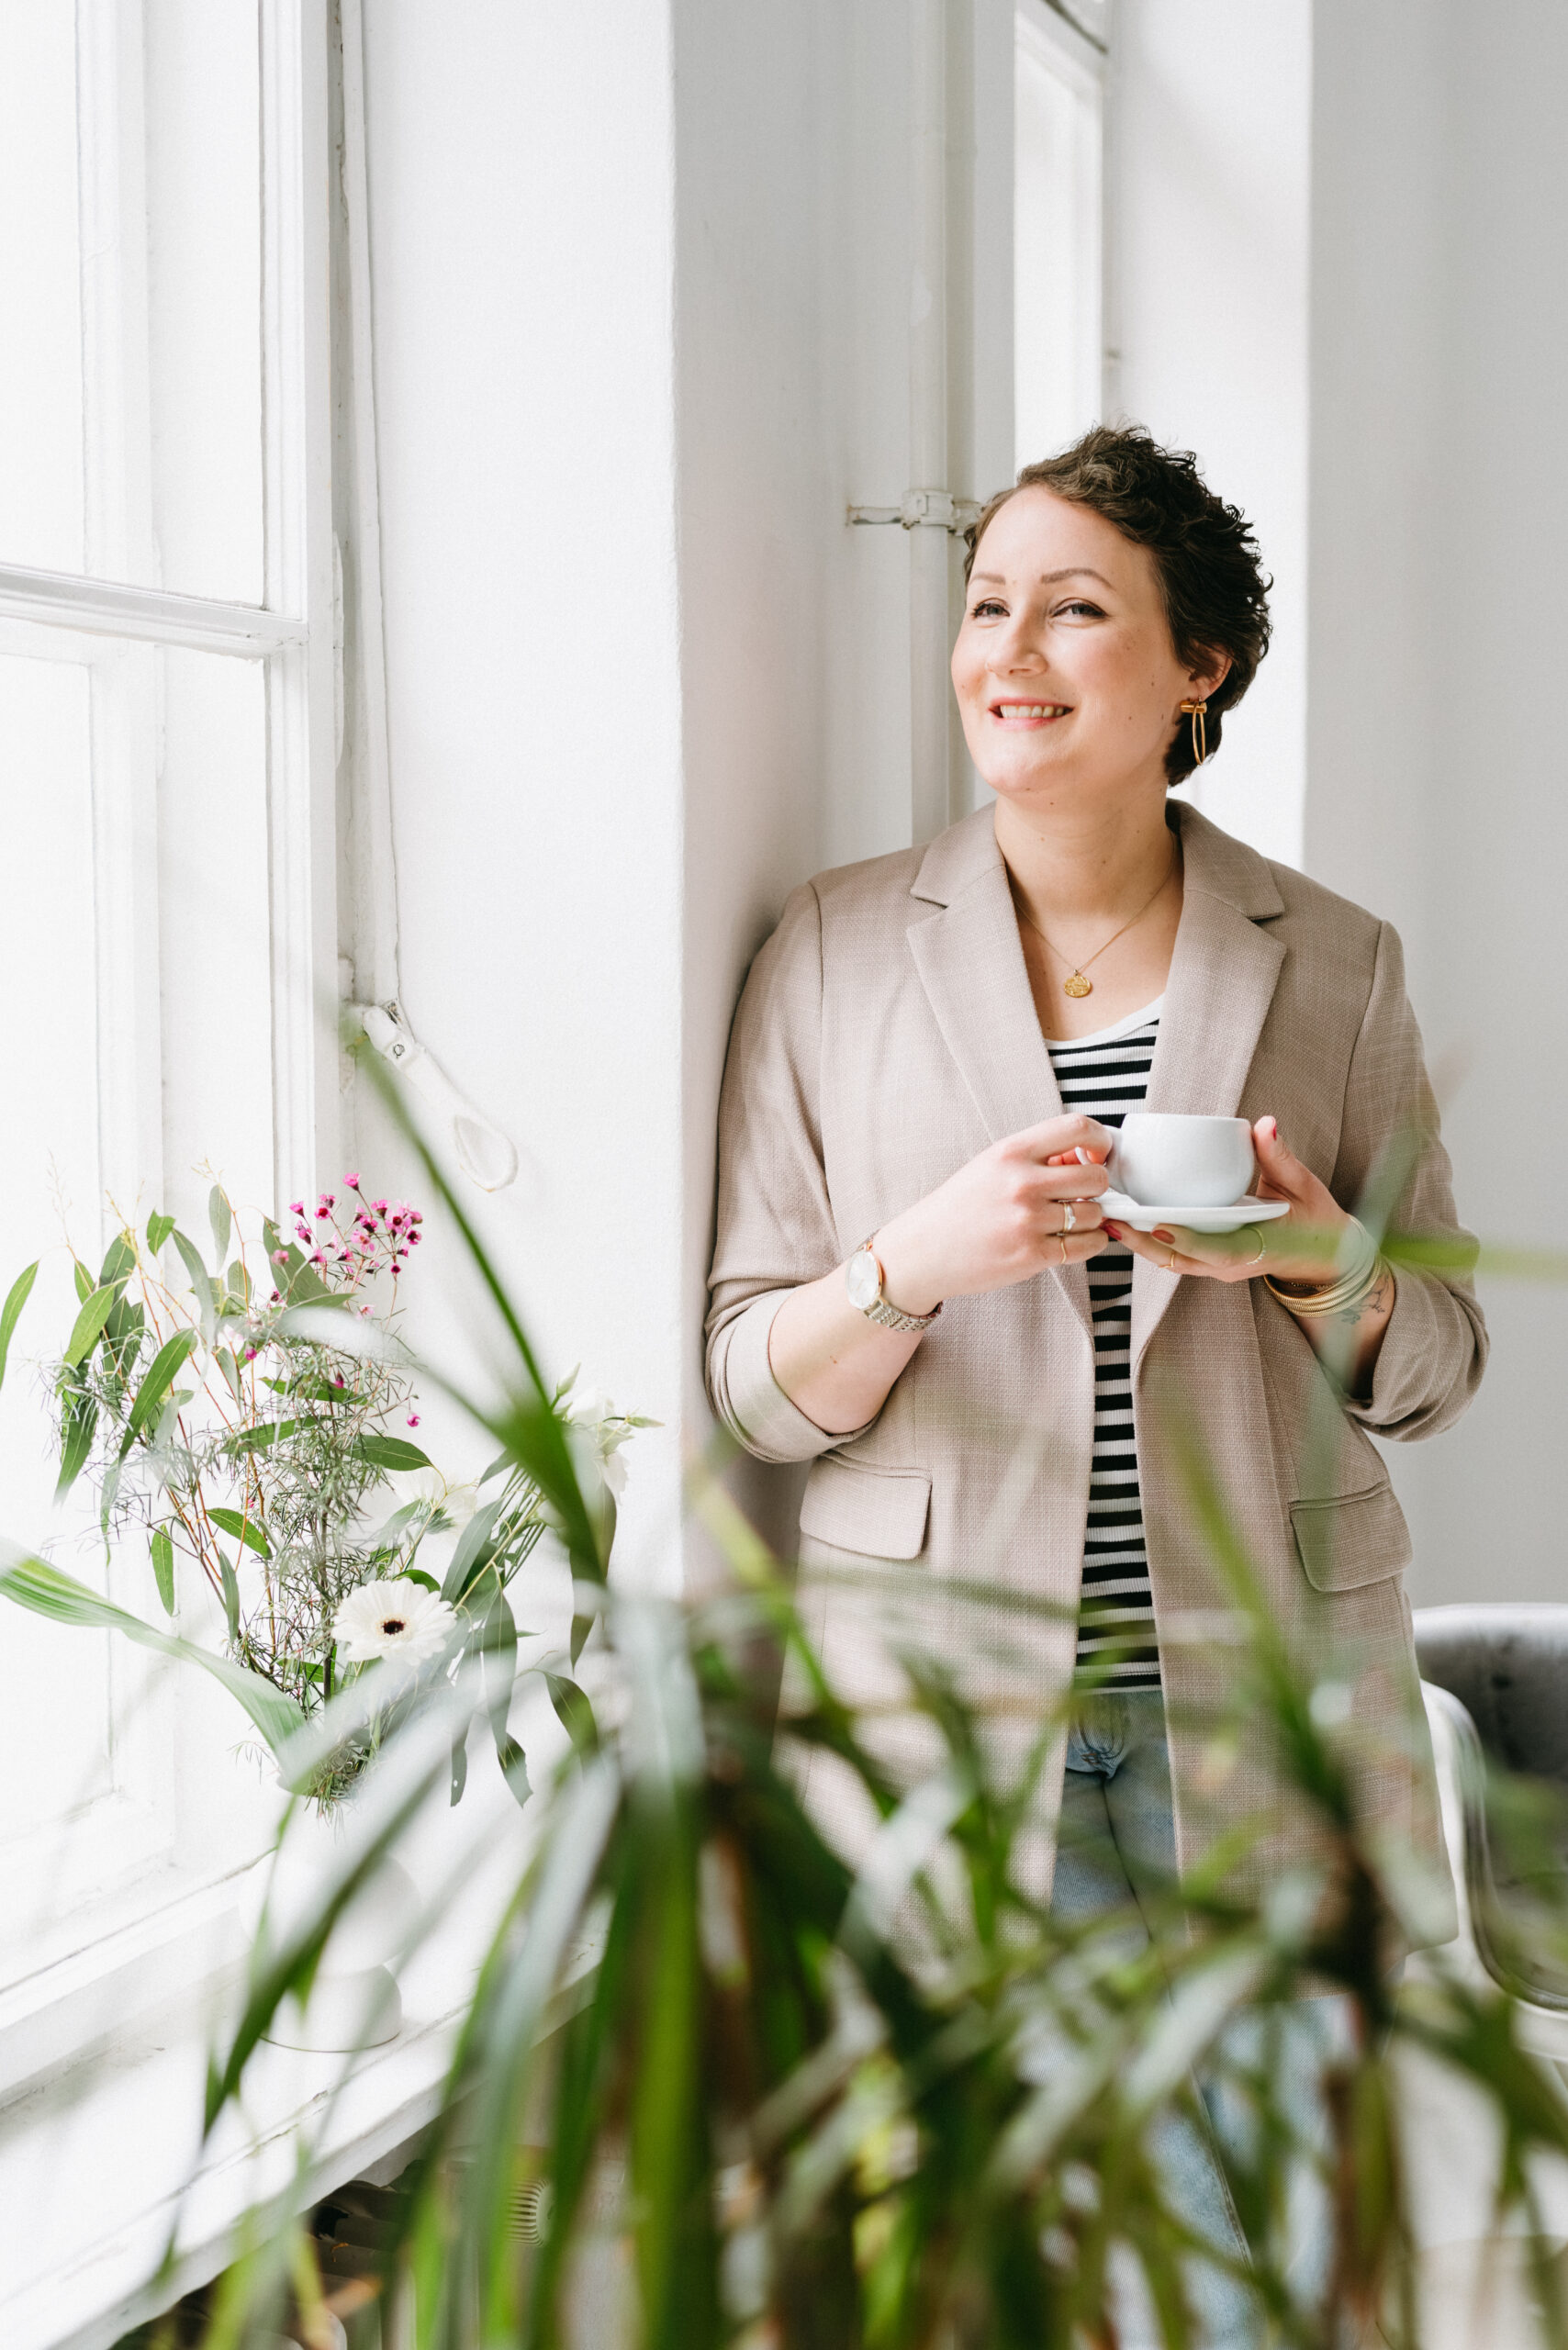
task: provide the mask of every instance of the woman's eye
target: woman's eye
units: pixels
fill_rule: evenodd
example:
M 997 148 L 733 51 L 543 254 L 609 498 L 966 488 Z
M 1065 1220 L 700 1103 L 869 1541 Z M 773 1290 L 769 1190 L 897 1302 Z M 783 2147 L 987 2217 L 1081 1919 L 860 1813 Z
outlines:
M 1004 614 L 1005 609 L 999 599 L 983 599 L 974 605 L 970 614 L 970 618 L 988 618 Z
M 1097 619 L 1104 617 L 1103 609 L 1085 599 L 1074 599 L 1058 608 L 1058 616 L 1085 616 Z

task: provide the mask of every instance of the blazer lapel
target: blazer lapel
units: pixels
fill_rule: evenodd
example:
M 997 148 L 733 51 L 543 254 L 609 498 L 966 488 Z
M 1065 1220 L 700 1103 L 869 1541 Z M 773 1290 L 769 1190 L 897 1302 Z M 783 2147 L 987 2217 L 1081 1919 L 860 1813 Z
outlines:
M 963 821 L 934 843 L 911 892 L 943 908 L 912 923 L 907 934 L 911 955 L 946 1045 L 993 1142 L 1062 1113 L 1062 1104 L 1030 989 L 1011 892 L 989 809 Z M 1086 1328 L 1092 1327 L 1086 1274 L 1079 1264 L 1054 1272 Z
M 1174 809 L 1184 850 L 1183 907 L 1164 1000 L 1146 1103 L 1149 1111 L 1218 1115 L 1235 1115 L 1283 963 L 1285 948 L 1257 919 L 1283 912 L 1283 904 L 1265 860 L 1178 803 Z M 1131 1319 L 1131 1356 L 1135 1366 L 1168 1307 L 1181 1279 L 1138 1259 L 1135 1264 Z
M 994 867 L 938 913 L 910 925 L 909 948 L 945 1041 L 993 1142 L 1061 1113 L 1060 1098 L 1032 996 L 1004 867 L 998 854 Z

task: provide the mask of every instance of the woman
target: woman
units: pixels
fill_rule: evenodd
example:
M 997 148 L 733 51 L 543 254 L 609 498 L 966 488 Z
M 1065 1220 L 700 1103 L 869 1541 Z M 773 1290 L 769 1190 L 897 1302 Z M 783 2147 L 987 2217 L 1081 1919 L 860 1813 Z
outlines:
M 970 534 L 967 607 L 951 668 L 971 757 L 997 800 L 928 845 L 823 876 L 795 892 L 752 971 L 734 1030 L 722 1111 L 720 1204 L 707 1361 L 713 1404 L 736 1438 L 764 1460 L 812 1461 L 801 1517 L 803 1571 L 878 1558 L 998 1582 L 1061 1603 L 1062 1621 L 1035 1637 L 1029 1672 L 1042 1710 L 1087 1680 L 1048 1799 L 1062 1815 L 1054 1901 L 1079 1915 L 1122 1901 L 1169 1858 L 1189 1867 L 1222 1816 L 1270 1814 L 1244 1871 L 1258 1883 L 1311 1852 L 1312 1825 L 1271 1783 L 1265 1728 L 1247 1722 L 1223 1761 L 1210 1733 L 1227 1699 L 1226 1604 L 1185 1495 L 1184 1463 L 1207 1459 L 1274 1620 L 1308 1666 L 1334 1669 L 1372 1822 L 1439 1862 L 1436 1802 L 1401 1576 L 1409 1539 L 1370 1431 L 1403 1440 L 1447 1427 L 1475 1391 L 1486 1342 L 1471 1288 L 1457 1277 L 1385 1267 L 1354 1212 L 1376 1178 L 1394 1182 L 1391 1224 L 1460 1237 L 1396 937 L 1387 925 L 1166 800 L 1219 738 L 1268 644 L 1266 587 L 1246 521 L 1143 431 L 1098 429 L 991 500 Z M 1114 1128 L 1130 1107 L 1248 1117 L 1263 1198 L 1289 1203 L 1285 1215 L 1223 1237 L 1121 1226 L 1101 1208 Z M 868 1693 L 897 1680 L 866 1606 L 827 1581 L 814 1602 L 830 1668 Z M 986 1667 L 964 1609 L 936 1599 L 924 1613 L 928 1635 L 966 1659 L 983 1701 Z

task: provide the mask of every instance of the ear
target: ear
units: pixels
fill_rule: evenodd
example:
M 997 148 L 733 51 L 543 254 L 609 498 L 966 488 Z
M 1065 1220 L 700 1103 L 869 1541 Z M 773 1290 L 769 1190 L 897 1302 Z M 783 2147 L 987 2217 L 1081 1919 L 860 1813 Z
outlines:
M 1197 700 L 1209 699 L 1216 692 L 1230 672 L 1233 664 L 1230 655 L 1218 648 L 1202 648 L 1194 666 L 1187 672 L 1189 688 L 1187 699 Z

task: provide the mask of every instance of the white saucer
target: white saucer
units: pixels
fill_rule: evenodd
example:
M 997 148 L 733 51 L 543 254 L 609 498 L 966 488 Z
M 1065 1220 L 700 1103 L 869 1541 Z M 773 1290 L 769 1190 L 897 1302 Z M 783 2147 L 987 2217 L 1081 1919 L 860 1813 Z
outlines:
M 1198 1234 L 1220 1235 L 1274 1220 L 1289 1213 L 1290 1202 L 1244 1199 L 1227 1206 L 1212 1207 L 1143 1205 L 1114 1191 L 1106 1191 L 1098 1202 L 1104 1218 L 1146 1233 L 1158 1226 L 1180 1226 Z

